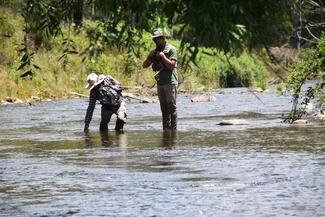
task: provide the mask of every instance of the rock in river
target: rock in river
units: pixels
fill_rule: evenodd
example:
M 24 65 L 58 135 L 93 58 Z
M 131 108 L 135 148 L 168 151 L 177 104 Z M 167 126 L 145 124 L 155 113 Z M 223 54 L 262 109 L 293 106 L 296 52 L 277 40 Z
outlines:
M 217 125 L 248 125 L 248 122 L 246 120 L 242 119 L 231 119 L 227 120 L 224 120 L 218 123 Z
M 202 95 L 196 96 L 191 98 L 191 102 L 206 102 L 215 101 L 216 99 L 215 97 L 210 95 L 204 94 Z

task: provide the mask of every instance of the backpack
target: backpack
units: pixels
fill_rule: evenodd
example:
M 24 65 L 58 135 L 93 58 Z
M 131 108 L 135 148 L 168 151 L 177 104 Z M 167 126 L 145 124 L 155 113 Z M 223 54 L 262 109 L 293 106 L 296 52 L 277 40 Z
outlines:
M 120 104 L 120 93 L 105 83 L 105 80 L 100 86 L 98 90 L 99 94 L 99 100 L 102 105 L 112 109 L 114 108 L 118 108 Z

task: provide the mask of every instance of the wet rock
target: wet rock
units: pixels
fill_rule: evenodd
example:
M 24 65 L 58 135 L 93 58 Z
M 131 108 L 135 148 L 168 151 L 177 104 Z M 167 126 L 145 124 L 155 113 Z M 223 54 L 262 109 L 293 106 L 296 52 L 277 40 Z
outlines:
M 306 112 L 309 113 L 313 112 L 314 108 L 314 107 L 313 103 L 307 103 L 306 108 Z
M 24 103 L 21 99 L 17 98 L 15 100 L 14 98 L 14 103 L 19 104 L 23 104 Z
M 39 97 L 35 96 L 31 96 L 30 100 L 31 99 L 33 101 L 40 102 L 41 100 Z
M 248 89 L 248 92 L 263 92 L 263 89 L 261 88 L 252 88 Z
M 305 119 L 297 119 L 299 120 L 295 120 L 292 124 L 299 125 L 303 125 L 307 124 L 307 120 Z
M 142 99 L 141 103 L 158 103 L 158 100 L 156 99 L 155 99 L 146 98 Z
M 0 100 L 0 105 L 6 105 L 8 103 L 4 100 Z
M 210 95 L 205 94 L 203 95 L 196 96 L 191 98 L 191 102 L 206 102 L 215 101 L 216 99 L 215 97 Z
M 224 120 L 218 123 L 217 125 L 222 125 L 220 126 L 229 125 L 248 125 L 248 122 L 246 120 L 242 119 L 231 119 L 229 120 Z
M 139 101 L 141 103 L 157 103 L 158 101 L 157 99 L 149 98 L 142 98 L 134 96 L 132 93 L 122 93 L 122 96 L 128 99 L 131 99 Z
M 6 97 L 5 100 L 0 100 L 0 104 L 2 105 L 15 104 L 13 103 L 18 104 L 23 104 L 24 102 L 20 99 L 18 98 Z
M 13 104 L 13 102 L 9 102 L 8 103 L 7 98 L 4 100 L 0 100 L 0 105 L 8 105 Z
M 124 97 L 135 98 L 134 94 L 126 92 L 123 92 L 122 95 Z
M 321 111 L 319 111 L 319 112 L 315 114 L 315 117 L 321 120 L 325 120 L 325 112 Z
M 14 103 L 14 99 L 10 97 L 6 97 L 5 100 L 6 102 L 10 103 Z
M 26 101 L 26 104 L 30 106 L 31 106 L 38 102 L 41 102 L 41 98 L 40 98 L 36 96 L 31 96 L 29 100 Z

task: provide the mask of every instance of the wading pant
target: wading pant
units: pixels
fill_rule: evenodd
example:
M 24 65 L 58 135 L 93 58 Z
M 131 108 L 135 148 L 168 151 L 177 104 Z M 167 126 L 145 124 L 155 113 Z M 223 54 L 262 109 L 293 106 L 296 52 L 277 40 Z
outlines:
M 123 100 L 118 110 L 117 111 L 113 111 L 103 106 L 102 105 L 101 114 L 100 131 L 107 131 L 108 129 L 108 123 L 110 122 L 112 114 L 116 114 L 117 116 L 115 127 L 115 130 L 119 131 L 124 129 L 123 128 L 123 127 L 126 122 L 127 117 L 126 112 L 125 102 Z
M 158 96 L 160 102 L 160 106 L 162 114 L 162 118 L 163 130 L 176 130 L 177 128 L 177 116 L 176 105 L 177 87 L 176 85 L 168 84 L 166 85 L 159 85 L 157 86 Z

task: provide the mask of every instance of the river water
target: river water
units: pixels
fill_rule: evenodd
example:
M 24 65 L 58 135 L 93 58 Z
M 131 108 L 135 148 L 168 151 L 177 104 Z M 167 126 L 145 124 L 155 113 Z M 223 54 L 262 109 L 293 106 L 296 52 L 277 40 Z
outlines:
M 27 107 L 14 105 L 0 107 L 0 216 L 173 216 L 325 216 L 325 141 L 324 126 L 315 120 L 304 126 L 296 126 L 283 123 L 281 115 L 287 113 L 291 109 L 290 96 L 280 96 L 270 92 L 257 93 L 263 104 L 253 95 L 243 88 L 226 89 L 221 93 L 210 93 L 217 98 L 214 102 L 191 103 L 189 97 L 178 96 L 179 128 L 178 132 L 162 132 L 159 104 L 142 104 L 130 101 L 127 105 L 129 119 L 124 133 L 116 133 L 112 130 L 102 134 L 98 132 L 100 108 L 97 104 L 89 134 L 83 134 L 83 121 L 87 104 L 86 99 L 77 99 L 42 103 Z M 247 122 L 242 125 L 219 126 L 218 122 L 230 119 L 241 119 Z M 110 124 L 109 129 L 114 129 L 114 123 Z

